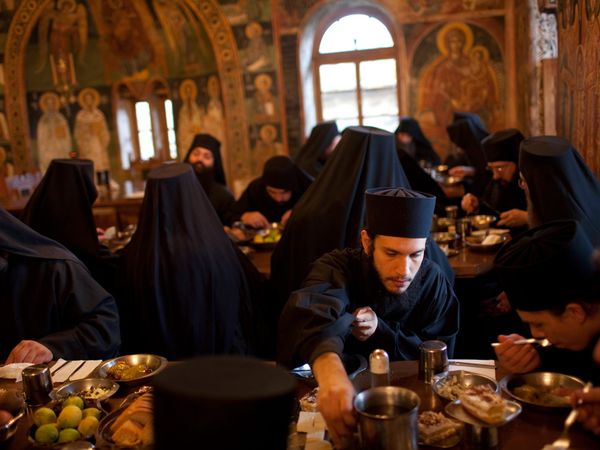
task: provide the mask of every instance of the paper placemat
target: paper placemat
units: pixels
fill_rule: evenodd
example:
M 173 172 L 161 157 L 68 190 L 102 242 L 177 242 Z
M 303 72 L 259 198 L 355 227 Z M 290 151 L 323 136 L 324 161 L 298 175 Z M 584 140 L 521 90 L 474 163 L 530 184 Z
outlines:
M 80 365 L 85 361 L 82 360 L 73 360 L 75 361 L 70 361 L 62 367 L 52 376 L 53 382 L 58 383 L 62 383 L 66 381 L 71 375 L 74 371 L 78 369 Z
M 15 379 L 15 382 L 20 382 L 22 379 L 22 370 L 27 367 L 34 365 L 31 363 L 14 363 L 8 364 L 0 367 L 0 378 Z
M 496 380 L 496 369 L 495 371 L 496 361 L 494 360 L 466 359 L 455 359 L 450 361 L 449 366 L 449 371 L 462 371 L 474 373 L 485 376 L 494 380 Z M 470 366 L 469 363 L 483 366 L 487 366 L 489 367 Z M 463 363 L 461 364 L 453 364 L 455 363 Z

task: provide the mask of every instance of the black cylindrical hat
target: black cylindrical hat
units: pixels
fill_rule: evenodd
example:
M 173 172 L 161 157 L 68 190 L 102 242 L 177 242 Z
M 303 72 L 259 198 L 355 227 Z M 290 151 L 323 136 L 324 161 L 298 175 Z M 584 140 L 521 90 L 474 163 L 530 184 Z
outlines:
M 426 238 L 430 234 L 433 212 L 435 207 L 436 197 L 427 194 L 402 188 L 375 188 L 366 191 L 367 228 L 373 234 L 388 236 L 412 238 Z
M 238 450 L 242 448 L 286 449 L 288 432 L 294 401 L 296 382 L 290 375 L 280 368 L 256 359 L 236 356 L 212 356 L 186 361 L 168 368 L 155 377 L 155 409 L 154 418 L 157 450 L 188 448 L 199 448 L 229 450 Z
M 494 133 L 488 136 L 481 141 L 481 144 L 486 156 L 487 162 L 504 161 L 508 161 L 518 163 L 519 153 L 519 147 L 524 138 L 524 137 L 520 131 L 516 129 L 506 129 Z

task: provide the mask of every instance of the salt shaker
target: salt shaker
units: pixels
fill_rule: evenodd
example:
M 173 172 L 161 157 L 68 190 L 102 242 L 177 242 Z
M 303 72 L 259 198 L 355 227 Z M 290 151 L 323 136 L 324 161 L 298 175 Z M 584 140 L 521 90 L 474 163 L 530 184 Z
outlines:
M 49 394 L 53 388 L 50 371 L 47 364 L 36 364 L 23 369 L 22 374 L 23 390 L 25 394 L 25 398 L 28 405 L 33 406 L 44 404 L 50 400 Z
M 369 361 L 369 365 L 371 376 L 371 387 L 388 386 L 390 385 L 389 356 L 383 349 L 376 349 L 370 354 Z

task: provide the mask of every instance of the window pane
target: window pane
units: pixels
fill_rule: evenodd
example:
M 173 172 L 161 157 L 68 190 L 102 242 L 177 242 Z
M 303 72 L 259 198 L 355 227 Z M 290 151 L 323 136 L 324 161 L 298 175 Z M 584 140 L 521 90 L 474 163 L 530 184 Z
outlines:
M 344 118 L 349 118 L 358 117 L 358 111 L 357 100 L 355 91 L 346 91 L 348 92 L 323 93 L 321 98 L 322 102 L 322 106 L 323 120 L 327 121 L 332 120 L 338 120 Z
M 170 100 L 165 100 L 164 105 L 165 109 L 165 113 L 167 125 L 167 129 L 174 129 L 174 121 L 173 110 L 172 101 Z
M 177 150 L 175 133 L 174 128 L 174 121 L 172 101 L 170 100 L 165 100 L 164 105 L 165 109 L 165 113 L 167 128 L 167 133 L 169 148 L 169 154 L 172 159 L 177 159 Z
M 342 119 L 337 119 L 336 122 L 339 130 L 342 131 L 346 128 L 350 126 L 357 126 L 359 125 L 359 121 L 358 117 L 354 117 L 356 118 Z
M 397 115 L 398 111 L 397 100 L 397 91 L 395 87 L 387 88 L 364 90 L 361 92 L 362 96 L 362 110 L 364 116 L 387 115 Z
M 321 92 L 331 92 L 355 90 L 357 85 L 356 78 L 356 69 L 354 63 L 341 63 L 337 64 L 328 64 L 319 66 Z
M 361 62 L 359 67 L 361 88 L 372 89 L 372 88 L 393 87 L 395 88 L 396 84 L 396 63 L 394 59 L 380 59 L 382 60 L 367 61 Z
M 151 118 L 150 111 L 150 106 L 148 102 L 136 102 L 135 106 L 136 112 L 136 116 L 137 126 L 139 131 L 144 130 L 152 130 Z
M 140 148 L 140 155 L 142 160 L 147 160 L 154 157 L 155 154 L 152 131 L 139 131 L 138 136 Z
M 119 141 L 121 152 L 121 161 L 123 169 L 130 169 L 130 160 L 134 158 L 130 123 L 129 116 L 126 110 L 123 106 L 119 106 L 117 110 L 117 124 Z
M 394 132 L 398 125 L 399 119 L 397 115 L 381 115 L 383 116 L 363 117 L 363 125 L 376 127 L 390 132 Z
M 393 47 L 393 40 L 388 30 L 384 24 L 376 18 L 363 14 L 352 14 L 341 18 L 328 27 L 321 40 L 319 48 L 319 53 L 331 53 L 378 48 L 386 48 Z
M 167 133 L 168 133 L 169 149 L 170 157 L 173 159 L 177 159 L 177 152 L 176 135 L 175 131 L 171 129 L 169 129 Z

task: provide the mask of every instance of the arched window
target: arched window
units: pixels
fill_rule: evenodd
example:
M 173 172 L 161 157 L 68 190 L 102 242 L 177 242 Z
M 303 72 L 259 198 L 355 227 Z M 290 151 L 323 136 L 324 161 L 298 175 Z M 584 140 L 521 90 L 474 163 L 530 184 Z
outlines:
M 397 51 L 392 34 L 382 20 L 367 13 L 356 12 L 328 21 L 320 37 L 316 39 L 313 51 L 315 90 L 318 121 L 336 120 L 340 129 L 353 125 L 375 126 L 392 132 L 398 124 Z

